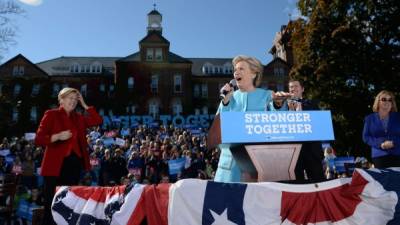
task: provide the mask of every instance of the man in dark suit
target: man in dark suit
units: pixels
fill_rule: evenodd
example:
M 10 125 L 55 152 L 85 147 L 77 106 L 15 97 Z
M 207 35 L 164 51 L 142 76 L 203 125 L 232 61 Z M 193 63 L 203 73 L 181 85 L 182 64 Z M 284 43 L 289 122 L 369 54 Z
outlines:
M 325 180 L 322 164 L 323 157 L 323 153 L 322 149 L 321 142 L 314 142 L 303 142 L 298 161 L 295 170 L 296 180 L 300 182 L 305 181 L 305 173 L 306 173 L 308 180 L 312 182 L 319 182 Z M 317 102 L 312 100 L 303 98 L 304 88 L 303 83 L 299 80 L 293 79 L 289 81 L 289 91 L 292 97 L 287 100 L 287 105 L 289 110 L 297 111 L 308 110 L 319 110 Z

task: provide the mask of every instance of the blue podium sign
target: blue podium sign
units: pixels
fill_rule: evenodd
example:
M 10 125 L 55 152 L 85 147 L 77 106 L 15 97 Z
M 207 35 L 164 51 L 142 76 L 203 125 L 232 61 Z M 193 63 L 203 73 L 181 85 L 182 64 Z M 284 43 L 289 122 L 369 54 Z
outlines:
M 220 116 L 221 122 L 221 140 L 223 144 L 236 143 L 279 142 L 323 141 L 334 140 L 334 135 L 330 111 L 278 111 L 274 112 L 221 112 Z

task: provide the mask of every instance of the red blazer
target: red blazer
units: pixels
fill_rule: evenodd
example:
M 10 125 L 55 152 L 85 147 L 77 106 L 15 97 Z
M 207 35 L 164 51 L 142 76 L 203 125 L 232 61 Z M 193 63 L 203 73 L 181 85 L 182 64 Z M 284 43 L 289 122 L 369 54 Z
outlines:
M 90 170 L 89 156 L 87 148 L 86 129 L 93 126 L 100 125 L 102 122 L 102 118 L 93 107 L 89 107 L 87 111 L 88 115 L 83 115 L 72 111 L 69 119 L 65 110 L 61 106 L 57 109 L 53 109 L 46 111 L 41 121 L 36 133 L 35 144 L 41 146 L 45 146 L 45 152 L 41 167 L 41 176 L 59 176 L 62 164 L 64 159 L 70 151 L 72 147 L 71 138 L 65 141 L 58 141 L 51 143 L 51 136 L 62 131 L 69 130 L 75 135 L 77 135 L 79 145 L 83 160 L 85 170 Z

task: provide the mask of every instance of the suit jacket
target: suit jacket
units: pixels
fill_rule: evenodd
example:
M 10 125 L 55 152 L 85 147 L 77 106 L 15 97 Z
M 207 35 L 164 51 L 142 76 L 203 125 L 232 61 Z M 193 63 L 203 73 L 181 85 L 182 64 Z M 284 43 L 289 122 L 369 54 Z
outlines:
M 363 137 L 363 141 L 367 144 L 372 147 L 372 158 L 380 157 L 387 155 L 400 155 L 400 113 L 396 112 L 390 112 L 389 117 L 388 126 L 385 132 L 382 122 L 379 117 L 378 113 L 373 113 L 367 116 L 366 117 L 364 122 Z M 386 150 L 381 148 L 380 145 L 386 140 L 390 140 L 394 142 L 394 148 Z
M 46 111 L 41 121 L 36 133 L 35 144 L 46 147 L 41 167 L 41 176 L 59 176 L 61 168 L 64 158 L 68 156 L 71 151 L 72 145 L 72 138 L 64 141 L 58 141 L 51 143 L 51 136 L 62 131 L 71 130 L 72 134 L 77 136 L 78 144 L 80 149 L 77 150 L 81 152 L 83 162 L 84 170 L 90 170 L 89 155 L 87 150 L 86 129 L 89 127 L 99 125 L 102 123 L 102 118 L 93 107 L 89 107 L 87 111 L 88 115 L 83 115 L 72 111 L 69 118 L 65 110 L 61 106 L 57 109 L 53 109 Z

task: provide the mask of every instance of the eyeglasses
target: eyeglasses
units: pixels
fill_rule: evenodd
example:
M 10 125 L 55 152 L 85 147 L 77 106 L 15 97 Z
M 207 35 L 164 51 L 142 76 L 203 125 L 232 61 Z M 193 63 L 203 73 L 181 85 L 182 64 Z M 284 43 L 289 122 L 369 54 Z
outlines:
M 381 98 L 380 101 L 385 102 L 392 102 L 392 98 Z

